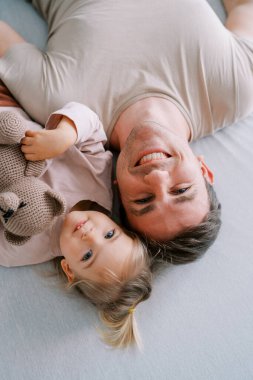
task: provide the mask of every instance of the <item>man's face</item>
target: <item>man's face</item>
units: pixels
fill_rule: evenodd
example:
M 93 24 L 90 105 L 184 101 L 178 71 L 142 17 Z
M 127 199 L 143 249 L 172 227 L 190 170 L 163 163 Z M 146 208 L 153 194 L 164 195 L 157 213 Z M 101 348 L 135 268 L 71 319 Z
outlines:
M 162 241 L 173 237 L 186 228 L 197 225 L 202 221 L 209 209 L 208 197 L 205 184 L 204 177 L 212 184 L 213 175 L 201 158 L 194 155 L 187 141 L 163 127 L 155 125 L 146 125 L 133 129 L 120 153 L 117 164 L 117 180 L 123 205 L 125 209 L 129 223 L 136 230 L 152 238 Z

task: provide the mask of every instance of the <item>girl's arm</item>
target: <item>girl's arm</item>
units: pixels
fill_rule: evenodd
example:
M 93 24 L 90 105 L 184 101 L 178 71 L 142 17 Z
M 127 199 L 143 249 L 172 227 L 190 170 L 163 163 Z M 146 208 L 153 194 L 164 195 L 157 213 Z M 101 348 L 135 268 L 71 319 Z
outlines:
M 68 102 L 63 108 L 58 111 L 54 112 L 49 118 L 46 124 L 46 129 L 54 129 L 58 125 L 60 118 L 64 115 L 72 120 L 76 128 L 77 134 L 77 138 L 75 144 L 78 149 L 87 153 L 89 152 L 93 153 L 93 149 L 88 148 L 92 145 L 99 143 L 101 144 L 101 149 L 104 150 L 103 146 L 107 140 L 105 132 L 102 124 L 97 114 L 88 107 L 83 104 L 75 102 Z
M 62 114 L 59 122 L 55 129 L 49 130 L 44 129 L 39 131 L 34 131 L 30 130 L 26 131 L 25 136 L 21 141 L 21 149 L 24 154 L 26 159 L 31 161 L 35 161 L 47 159 L 56 157 L 64 153 L 67 149 L 75 144 L 77 137 L 77 133 L 75 125 L 73 121 L 67 117 Z
M 46 129 L 39 131 L 27 131 L 25 137 L 21 140 L 22 146 L 21 148 L 27 160 L 36 161 L 55 157 L 65 152 L 67 149 L 75 144 L 79 150 L 86 152 L 84 153 L 96 154 L 100 152 L 104 152 L 103 144 L 106 142 L 106 136 L 101 123 L 97 115 L 90 109 L 84 105 L 79 103 L 71 102 L 66 105 L 61 109 L 53 113 L 49 118 L 46 124 Z

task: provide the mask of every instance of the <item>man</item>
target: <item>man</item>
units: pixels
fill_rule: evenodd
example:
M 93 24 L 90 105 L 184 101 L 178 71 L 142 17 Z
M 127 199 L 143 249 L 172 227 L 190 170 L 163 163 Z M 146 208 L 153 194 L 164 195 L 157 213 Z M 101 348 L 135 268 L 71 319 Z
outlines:
M 49 33 L 47 52 L 43 54 L 29 44 L 23 44 L 24 40 L 4 23 L 0 24 L 0 76 L 17 99 L 33 118 L 44 124 L 50 112 L 70 100 L 78 101 L 86 104 L 99 114 L 109 139 L 111 147 L 120 151 L 117 167 L 117 182 L 128 222 L 136 230 L 153 241 L 166 242 L 177 240 L 183 236 L 202 235 L 197 240 L 200 254 L 213 242 L 219 230 L 219 204 L 215 199 L 212 206 L 210 186 L 213 182 L 213 174 L 204 161 L 203 157 L 195 157 L 189 146 L 189 142 L 232 123 L 253 111 L 253 78 L 252 71 L 253 49 L 253 1 L 224 1 L 228 16 L 225 29 L 205 1 L 189 1 L 161 0 L 159 4 L 153 1 L 125 2 L 89 2 L 76 9 L 74 1 L 49 1 L 33 0 L 34 4 L 48 21 Z M 214 223 L 204 223 L 217 210 Z M 42 88 L 33 95 L 35 88 Z M 187 253 L 192 249 L 186 244 Z M 206 227 L 203 235 L 203 222 Z

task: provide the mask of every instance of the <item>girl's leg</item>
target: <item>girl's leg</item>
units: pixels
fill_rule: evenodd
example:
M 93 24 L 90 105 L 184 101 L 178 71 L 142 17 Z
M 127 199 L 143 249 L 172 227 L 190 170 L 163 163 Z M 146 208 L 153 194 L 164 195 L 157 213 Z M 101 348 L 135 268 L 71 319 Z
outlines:
M 1 107 L 20 107 L 20 106 L 16 101 L 7 88 L 1 80 L 0 81 L 0 110 L 1 112 Z
M 41 130 L 41 126 L 31 120 L 18 103 L 4 84 L 0 79 L 0 113 L 3 111 L 10 111 L 14 113 L 20 118 L 21 118 L 26 125 L 28 131 L 29 130 L 39 131 Z

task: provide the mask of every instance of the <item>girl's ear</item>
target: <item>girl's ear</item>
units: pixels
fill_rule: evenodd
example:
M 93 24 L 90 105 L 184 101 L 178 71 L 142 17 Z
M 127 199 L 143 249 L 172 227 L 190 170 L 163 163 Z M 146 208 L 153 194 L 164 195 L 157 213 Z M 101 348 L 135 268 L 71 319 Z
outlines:
M 74 279 L 74 275 L 67 262 L 66 259 L 62 259 L 61 262 L 61 266 L 63 270 L 67 277 L 69 283 L 72 283 Z
M 214 174 L 210 168 L 207 165 L 204 160 L 204 157 L 202 156 L 198 156 L 197 158 L 200 164 L 201 168 L 202 174 L 208 182 L 212 185 L 213 185 L 214 181 Z

